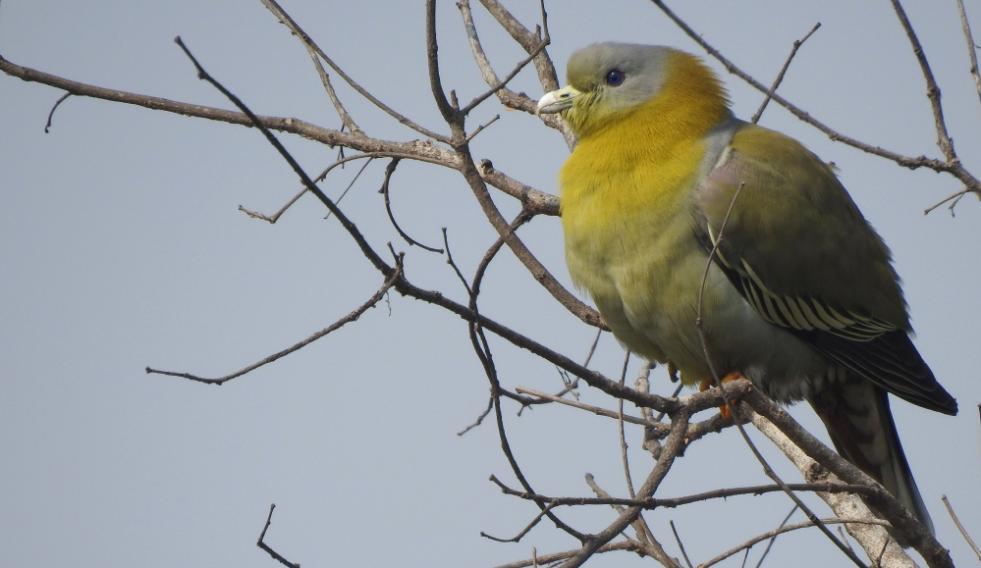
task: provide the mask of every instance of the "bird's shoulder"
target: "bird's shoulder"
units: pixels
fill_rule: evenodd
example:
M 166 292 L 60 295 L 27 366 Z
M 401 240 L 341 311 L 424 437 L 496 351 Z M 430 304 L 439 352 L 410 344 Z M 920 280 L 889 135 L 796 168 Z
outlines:
M 733 130 L 730 140 L 713 165 L 704 173 L 694 189 L 693 206 L 696 233 L 708 249 L 717 244 L 720 258 L 732 270 L 757 280 L 775 295 L 818 298 L 841 308 L 878 317 L 901 329 L 908 327 L 905 305 L 888 248 L 862 214 L 830 166 L 796 140 L 779 132 L 748 123 L 740 123 Z

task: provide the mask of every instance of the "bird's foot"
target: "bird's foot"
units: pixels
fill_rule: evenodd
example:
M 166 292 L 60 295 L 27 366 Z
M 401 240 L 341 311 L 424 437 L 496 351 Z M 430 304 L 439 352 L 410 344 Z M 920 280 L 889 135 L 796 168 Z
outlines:
M 732 371 L 723 376 L 720 380 L 720 384 L 724 385 L 725 383 L 745 378 L 741 372 L 737 371 Z M 721 416 L 727 420 L 732 418 L 732 414 L 727 403 L 719 406 Z M 712 387 L 714 382 L 710 376 L 701 381 L 699 388 L 700 391 L 705 391 Z

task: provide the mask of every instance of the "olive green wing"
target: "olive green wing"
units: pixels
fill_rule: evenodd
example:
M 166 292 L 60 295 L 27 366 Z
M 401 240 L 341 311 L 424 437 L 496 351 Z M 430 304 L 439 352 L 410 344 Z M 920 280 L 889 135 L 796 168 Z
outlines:
M 799 337 L 835 363 L 910 402 L 945 413 L 956 414 L 956 402 L 938 382 L 909 339 L 910 326 L 906 307 L 887 247 L 860 212 L 829 166 L 793 139 L 758 126 L 743 123 L 737 127 L 728 147 L 696 187 L 694 197 L 696 234 L 706 251 L 718 248 L 714 260 L 745 299 L 764 320 Z

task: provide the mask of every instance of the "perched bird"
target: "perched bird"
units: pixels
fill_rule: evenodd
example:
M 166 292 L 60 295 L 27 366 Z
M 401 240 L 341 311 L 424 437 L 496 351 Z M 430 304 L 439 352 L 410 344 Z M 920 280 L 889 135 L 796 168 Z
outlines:
M 579 139 L 560 173 L 561 211 L 568 267 L 576 285 L 588 291 L 614 335 L 632 352 L 677 367 L 685 384 L 711 379 L 696 324 L 700 312 L 708 351 L 718 372 L 731 377 L 742 375 L 782 404 L 806 399 L 822 419 L 838 452 L 878 481 L 926 525 L 933 528 L 901 446 L 889 407 L 888 392 L 927 409 L 953 415 L 958 411 L 955 399 L 941 386 L 910 340 L 911 328 L 905 302 L 888 248 L 862 215 L 830 166 L 791 137 L 734 118 L 722 82 L 698 57 L 669 47 L 600 42 L 575 52 L 567 64 L 567 87 L 545 94 L 538 103 L 538 113 L 560 113 Z

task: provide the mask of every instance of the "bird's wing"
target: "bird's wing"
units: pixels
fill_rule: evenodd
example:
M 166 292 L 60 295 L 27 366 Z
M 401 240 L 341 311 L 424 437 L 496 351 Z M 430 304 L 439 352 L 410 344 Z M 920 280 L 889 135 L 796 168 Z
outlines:
M 737 128 L 728 147 L 694 189 L 695 232 L 707 252 L 718 247 L 714 260 L 761 318 L 798 336 L 832 361 L 911 402 L 941 412 L 956 414 L 956 402 L 939 384 L 908 338 L 910 328 L 906 308 L 888 249 L 862 215 L 829 166 L 790 137 L 754 125 L 742 124 Z

